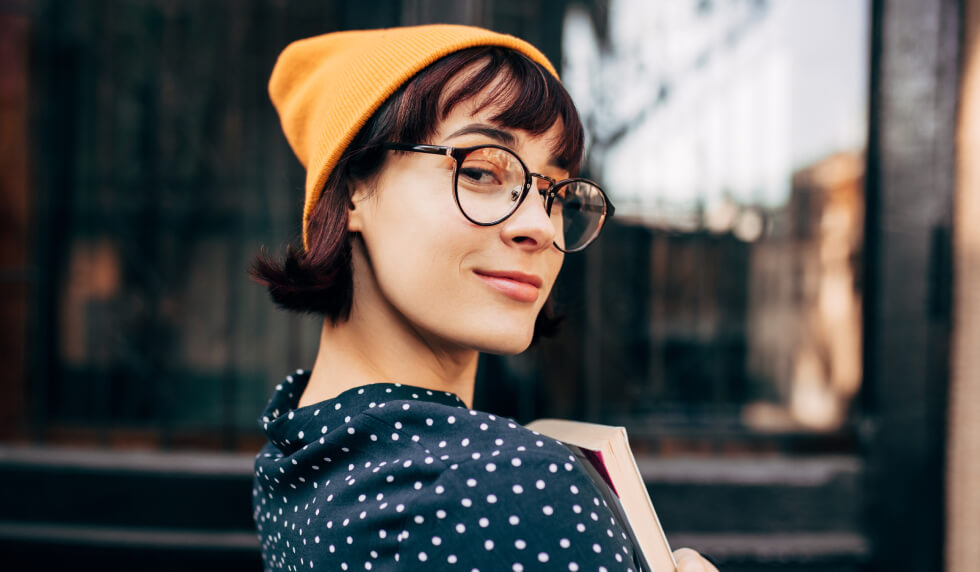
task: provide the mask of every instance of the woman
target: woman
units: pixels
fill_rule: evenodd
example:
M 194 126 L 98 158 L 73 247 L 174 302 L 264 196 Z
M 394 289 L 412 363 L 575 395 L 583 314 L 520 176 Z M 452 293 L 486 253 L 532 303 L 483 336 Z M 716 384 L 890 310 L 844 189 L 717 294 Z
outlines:
M 512 37 L 470 27 L 440 25 L 329 34 L 293 43 L 280 55 L 269 85 L 289 143 L 307 169 L 302 249 L 288 251 L 281 265 L 260 256 L 253 271 L 281 307 L 325 316 L 318 355 L 311 371 L 298 370 L 279 384 L 261 421 L 270 441 L 257 458 L 253 504 L 266 569 L 411 569 L 424 566 L 465 570 L 635 570 L 634 548 L 568 450 L 505 419 L 470 409 L 479 351 L 515 355 L 553 328 L 548 298 L 566 252 L 579 251 L 595 239 L 612 207 L 596 183 L 574 178 L 583 150 L 583 130 L 573 105 L 548 60 L 531 45 Z M 682 570 L 715 570 L 692 550 L 676 552 Z

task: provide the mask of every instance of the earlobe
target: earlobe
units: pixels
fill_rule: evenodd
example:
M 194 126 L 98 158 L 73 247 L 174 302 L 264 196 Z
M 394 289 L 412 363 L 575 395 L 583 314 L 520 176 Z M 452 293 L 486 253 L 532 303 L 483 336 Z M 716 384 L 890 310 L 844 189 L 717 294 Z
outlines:
M 352 233 L 361 231 L 360 210 L 358 209 L 353 201 L 349 201 L 348 205 L 347 228 L 348 232 Z
M 363 223 L 364 207 L 362 203 L 366 195 L 364 185 L 349 185 L 348 190 L 348 218 L 347 229 L 350 233 L 363 231 Z

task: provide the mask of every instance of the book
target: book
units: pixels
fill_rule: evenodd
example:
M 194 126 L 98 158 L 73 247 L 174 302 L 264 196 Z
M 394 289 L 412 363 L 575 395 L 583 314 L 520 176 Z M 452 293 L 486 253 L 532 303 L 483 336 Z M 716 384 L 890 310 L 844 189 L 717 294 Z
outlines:
M 597 488 L 611 510 L 639 550 L 637 567 L 648 572 L 676 572 L 677 565 L 630 448 L 625 428 L 574 421 L 554 419 L 540 419 L 527 424 L 527 428 L 562 442 L 580 461 L 595 482 Z

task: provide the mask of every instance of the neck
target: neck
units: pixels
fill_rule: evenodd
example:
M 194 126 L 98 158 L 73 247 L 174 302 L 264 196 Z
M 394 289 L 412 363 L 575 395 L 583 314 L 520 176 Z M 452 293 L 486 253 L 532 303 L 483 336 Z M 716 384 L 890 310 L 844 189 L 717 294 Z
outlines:
M 349 389 L 372 383 L 385 382 L 401 383 L 455 394 L 472 407 L 478 352 L 469 348 L 439 348 L 423 339 L 413 330 L 385 313 L 360 313 L 355 305 L 349 320 L 336 324 L 324 319 L 318 352 L 308 385 L 299 402 L 300 407 L 332 398 Z

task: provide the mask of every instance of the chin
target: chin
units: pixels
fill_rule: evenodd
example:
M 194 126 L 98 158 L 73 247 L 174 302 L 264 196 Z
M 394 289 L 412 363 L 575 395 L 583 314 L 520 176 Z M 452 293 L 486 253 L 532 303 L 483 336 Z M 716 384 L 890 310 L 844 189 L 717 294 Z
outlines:
M 484 353 L 497 355 L 508 356 L 516 355 L 524 352 L 530 345 L 532 338 L 529 337 L 526 341 L 526 343 L 514 344 L 513 342 L 506 344 L 487 346 L 479 349 L 480 353 Z
M 515 355 L 524 352 L 530 345 L 533 339 L 534 327 L 533 321 L 529 327 L 525 326 L 518 328 L 494 328 L 492 332 L 484 329 L 478 339 L 471 345 L 480 352 L 499 355 Z

